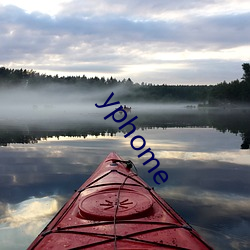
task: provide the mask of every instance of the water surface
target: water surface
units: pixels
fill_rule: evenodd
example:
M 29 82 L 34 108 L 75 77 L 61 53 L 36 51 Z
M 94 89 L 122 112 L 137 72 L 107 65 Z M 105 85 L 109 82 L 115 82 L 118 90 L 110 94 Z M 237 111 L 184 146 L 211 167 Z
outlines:
M 132 136 L 124 138 L 124 134 L 128 132 L 130 128 L 119 131 L 119 124 L 110 119 L 105 121 L 103 117 L 109 113 L 100 110 L 76 114 L 67 110 L 60 116 L 47 112 L 40 120 L 38 115 L 34 119 L 6 117 L 0 121 L 0 191 L 0 235 L 1 249 L 25 249 L 73 193 L 91 174 L 109 152 L 115 151 L 125 159 L 129 159 L 134 162 L 140 175 L 149 185 L 154 186 L 157 192 L 183 217 L 216 249 L 250 249 L 250 188 L 249 184 L 250 176 L 250 161 L 249 138 L 250 121 L 248 110 L 200 110 L 196 109 L 188 110 L 181 108 L 165 107 L 154 109 L 149 107 L 143 110 L 136 106 L 127 119 L 138 116 L 135 123 L 137 130 Z M 130 140 L 135 135 L 142 135 L 146 141 L 146 148 L 150 147 L 160 162 L 160 168 L 168 172 L 169 178 L 167 182 L 157 186 L 152 179 L 153 175 L 147 172 L 151 164 L 143 165 L 144 158 L 138 158 L 139 151 L 131 149 Z

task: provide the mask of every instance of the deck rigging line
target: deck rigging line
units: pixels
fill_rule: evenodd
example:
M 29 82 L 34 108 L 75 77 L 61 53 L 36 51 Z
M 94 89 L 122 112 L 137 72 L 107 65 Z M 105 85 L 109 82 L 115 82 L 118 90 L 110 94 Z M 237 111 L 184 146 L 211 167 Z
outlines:
M 93 181 L 84 188 L 78 190 L 76 195 L 71 203 L 65 210 L 62 215 L 54 224 L 54 229 L 42 232 L 42 236 L 44 237 L 49 234 L 54 233 L 78 234 L 95 236 L 108 237 L 108 239 L 101 240 L 87 245 L 75 247 L 69 250 L 78 250 L 100 245 L 102 244 L 109 243 L 114 241 L 114 249 L 117 250 L 117 241 L 124 239 L 136 242 L 139 242 L 167 248 L 183 250 L 187 250 L 187 248 L 180 247 L 157 242 L 139 239 L 133 237 L 140 235 L 160 230 L 164 230 L 179 229 L 187 230 L 196 238 L 204 243 L 210 248 L 208 245 L 193 232 L 193 228 L 188 224 L 182 225 L 182 223 L 171 210 L 167 208 L 164 204 L 153 192 L 151 187 L 145 185 L 139 181 L 133 178 L 133 176 L 137 176 L 138 172 L 135 166 L 132 161 L 111 160 L 114 163 L 119 162 L 125 164 L 127 169 L 135 168 L 136 172 L 130 171 L 126 174 L 120 172 L 114 169 L 109 171 Z M 113 221 L 107 221 L 92 223 L 84 225 L 80 225 L 64 227 L 57 227 L 59 222 L 74 204 L 82 192 L 87 189 L 102 186 L 115 185 L 119 185 L 117 193 L 117 198 L 115 204 L 115 210 L 114 214 Z M 121 191 L 125 185 L 128 186 L 140 186 L 148 190 L 148 191 L 156 201 L 176 219 L 181 225 L 170 223 L 165 222 L 149 221 L 143 221 L 117 220 L 117 216 L 119 208 Z M 159 225 L 159 227 L 144 230 L 128 234 L 129 235 L 118 235 L 116 226 L 119 224 L 134 224 L 151 224 Z M 93 226 L 110 225 L 113 224 L 114 234 L 106 234 L 74 231 L 74 229 L 88 227 Z M 120 183 L 99 184 L 95 185 L 95 183 L 109 175 L 111 172 L 116 172 L 124 176 L 124 181 Z M 129 178 L 139 184 L 134 184 L 126 183 Z M 57 214 L 65 208 L 63 207 Z M 42 238 L 36 243 L 38 244 Z
M 137 175 L 138 172 L 135 166 L 132 161 L 125 161 L 115 160 L 114 163 L 118 162 L 125 163 L 127 168 L 131 168 L 133 167 L 135 168 L 137 173 L 135 173 L 132 171 L 128 173 L 123 182 L 120 186 L 117 193 L 116 206 L 115 210 L 113 224 L 114 222 L 114 250 L 117 250 L 117 238 L 116 225 L 117 215 L 119 207 L 120 201 L 120 196 L 121 190 L 125 184 L 125 183 L 129 177 L 134 176 L 132 175 Z

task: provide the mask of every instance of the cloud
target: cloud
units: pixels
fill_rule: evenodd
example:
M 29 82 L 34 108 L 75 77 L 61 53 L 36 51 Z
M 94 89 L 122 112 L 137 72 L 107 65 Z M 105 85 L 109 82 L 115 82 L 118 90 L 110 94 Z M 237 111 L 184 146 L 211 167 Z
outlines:
M 79 0 L 74 0 L 69 2 L 65 3 L 64 8 L 61 12 L 64 15 L 76 15 L 90 17 L 95 16 L 114 16 L 125 17 L 129 16 L 132 18 L 145 20 L 166 18 L 170 20 L 173 18 L 179 18 L 183 19 L 184 17 L 193 16 L 193 14 L 199 16 L 203 13 L 215 12 L 215 9 L 226 12 L 238 12 L 244 10 L 245 5 L 249 6 L 247 0 L 244 0 L 241 2 L 242 6 L 235 6 L 234 1 L 223 0 L 215 1 L 203 0 L 205 1 L 191 0 L 187 1 L 183 0 L 175 1 L 170 1 L 154 0 L 156 1 L 147 0 L 143 1 L 139 0 L 127 0 L 126 2 L 122 1 L 118 2 L 114 0 L 106 0 L 102 1 L 94 0 L 87 0 L 83 2 Z
M 246 54 L 243 59 L 239 50 L 244 46 L 248 49 L 250 37 L 249 25 L 250 19 L 250 13 L 238 7 L 233 11 L 234 1 L 183 1 L 148 1 L 143 2 L 130 0 L 125 3 L 111 0 L 101 1 L 75 1 L 65 2 L 64 8 L 54 16 L 36 11 L 30 13 L 18 7 L 9 5 L 0 6 L 0 37 L 1 41 L 0 48 L 1 57 L 0 62 L 3 66 L 32 68 L 44 72 L 48 72 L 82 74 L 87 73 L 100 76 L 114 76 L 120 79 L 130 77 L 136 81 L 150 81 L 154 83 L 166 83 L 166 78 L 170 83 L 183 82 L 214 83 L 226 80 L 233 80 L 240 77 L 240 66 L 242 62 L 250 59 Z M 229 52 L 225 49 L 233 49 L 235 52 L 233 60 L 234 65 L 239 65 L 239 69 L 231 71 L 232 59 L 227 57 Z M 219 69 L 211 66 L 221 63 L 225 66 Z M 205 70 L 205 78 L 200 78 L 199 72 Z M 246 7 L 247 3 L 243 0 L 243 6 Z M 203 67 L 204 63 L 210 67 Z M 217 52 L 216 58 L 212 57 Z M 158 55 L 162 55 L 159 61 Z M 225 11 L 221 10 L 224 5 Z M 194 67 L 198 71 L 193 71 Z
M 248 30 L 248 24 L 250 20 L 250 13 L 235 15 L 225 15 L 213 17 L 196 17 L 188 22 L 160 20 L 138 20 L 127 17 L 111 16 L 86 17 L 78 16 L 68 16 L 58 15 L 56 18 L 37 12 L 29 14 L 16 7 L 8 6 L 3 8 L 2 12 L 3 28 L 7 34 L 17 36 L 13 38 L 23 37 L 25 41 L 30 41 L 27 46 L 34 45 L 52 46 L 55 48 L 57 44 L 59 48 L 70 46 L 78 45 L 84 42 L 93 46 L 97 44 L 102 44 L 106 42 L 110 45 L 130 44 L 163 42 L 167 45 L 173 43 L 178 44 L 182 47 L 195 49 L 197 44 L 205 48 L 215 44 L 222 47 L 227 46 L 238 46 L 248 44 L 250 34 L 245 33 L 244 39 L 239 35 Z M 65 39 L 69 42 L 65 44 L 61 44 Z
M 55 19 L 48 15 L 44 15 L 40 13 L 34 13 L 28 14 L 18 8 L 11 6 L 7 6 L 2 9 L 2 30 L 6 32 L 2 38 L 6 40 L 6 45 L 24 49 L 28 49 L 32 51 L 33 48 L 43 48 L 46 53 L 46 48 L 54 48 L 56 53 L 59 48 L 66 48 L 66 52 L 72 47 L 78 48 L 84 45 L 90 45 L 94 46 L 108 42 L 109 45 L 132 44 L 150 43 L 161 42 L 167 45 L 174 43 L 186 48 L 189 47 L 195 49 L 196 44 L 203 44 L 209 42 L 212 44 L 220 42 L 224 44 L 230 41 L 238 42 L 237 46 L 245 44 L 249 35 L 245 34 L 247 39 L 243 40 L 236 35 L 240 27 L 243 31 L 248 28 L 247 24 L 250 20 L 250 14 L 245 14 L 235 17 L 223 16 L 219 18 L 200 18 L 188 23 L 159 21 L 137 21 L 126 18 L 119 17 L 103 18 L 93 18 L 67 17 L 59 16 Z M 223 41 L 218 35 L 218 30 L 222 30 L 228 29 L 227 35 L 223 36 Z M 227 26 L 228 18 L 231 26 Z M 14 43 L 18 38 L 18 42 Z

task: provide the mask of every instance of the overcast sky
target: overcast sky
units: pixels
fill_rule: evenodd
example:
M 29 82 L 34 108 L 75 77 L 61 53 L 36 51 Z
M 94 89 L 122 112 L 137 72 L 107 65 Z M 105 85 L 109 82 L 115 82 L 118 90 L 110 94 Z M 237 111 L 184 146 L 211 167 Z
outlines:
M 130 77 L 134 82 L 150 82 L 156 84 L 215 84 L 224 80 L 229 81 L 241 78 L 243 72 L 241 66 L 243 62 L 250 62 L 250 0 L 126 0 L 122 1 L 114 0 L 45 0 L 41 1 L 27 0 L 0 0 L 0 66 L 15 68 L 32 69 L 41 73 L 65 75 L 80 75 L 104 77 L 112 76 L 121 79 Z

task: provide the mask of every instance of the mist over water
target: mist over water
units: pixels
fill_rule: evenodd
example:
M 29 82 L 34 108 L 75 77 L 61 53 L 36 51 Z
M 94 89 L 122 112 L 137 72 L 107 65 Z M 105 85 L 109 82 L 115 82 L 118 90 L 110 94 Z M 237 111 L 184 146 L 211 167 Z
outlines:
M 77 89 L 73 90 L 69 87 L 63 86 L 53 86 L 49 87 L 36 89 L 6 89 L 1 91 L 0 94 L 1 119 L 20 119 L 24 121 L 28 121 L 48 119 L 56 120 L 57 119 L 67 118 L 67 116 L 75 116 L 76 119 L 79 115 L 84 114 L 95 111 L 93 103 L 91 106 L 91 100 L 94 100 L 96 96 L 92 93 L 80 93 Z
M 108 114 L 120 106 L 116 105 L 103 108 L 96 108 L 95 103 L 101 105 L 106 101 L 113 91 L 114 95 L 109 103 L 118 101 L 122 94 L 128 94 L 128 90 L 126 88 L 118 87 L 114 89 L 100 91 L 96 90 L 88 91 L 64 85 L 58 85 L 54 84 L 50 86 L 42 87 L 33 89 L 27 88 L 22 88 L 0 89 L 0 121 L 5 122 L 10 121 L 14 123 L 23 122 L 31 123 L 36 122 L 43 122 L 45 121 L 54 122 L 63 120 L 68 121 L 73 120 L 99 122 L 98 121 L 103 118 L 97 116 L 103 114 L 103 115 Z M 132 108 L 134 113 L 143 113 L 152 111 L 157 112 L 177 112 L 182 110 L 188 112 L 185 106 L 191 103 L 158 104 L 148 103 L 135 103 L 128 100 L 125 102 L 121 101 L 121 105 L 125 105 Z

